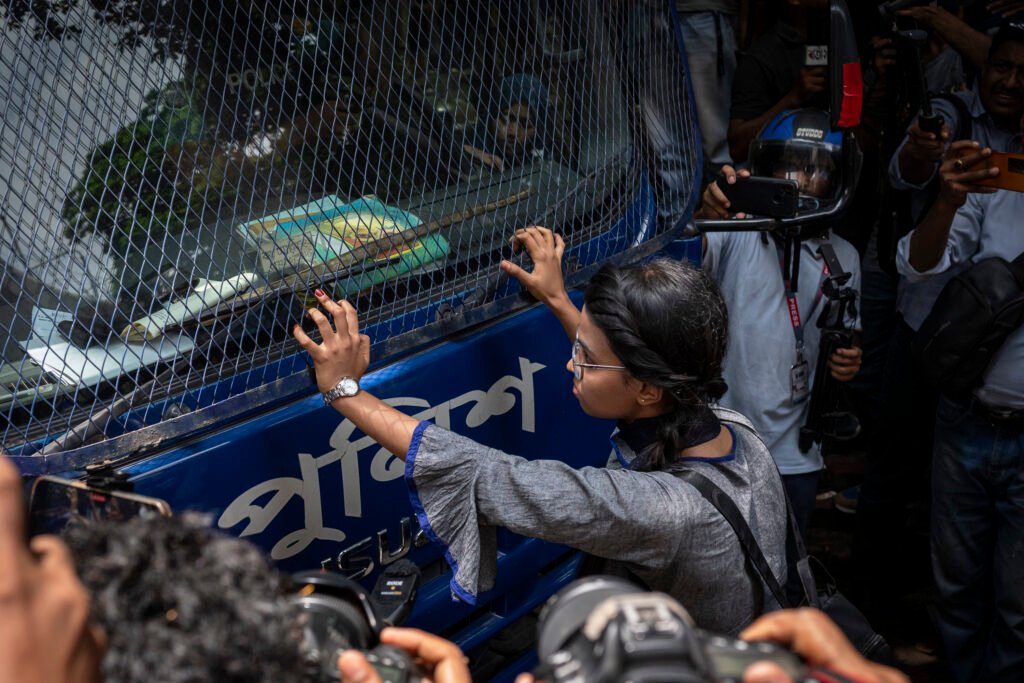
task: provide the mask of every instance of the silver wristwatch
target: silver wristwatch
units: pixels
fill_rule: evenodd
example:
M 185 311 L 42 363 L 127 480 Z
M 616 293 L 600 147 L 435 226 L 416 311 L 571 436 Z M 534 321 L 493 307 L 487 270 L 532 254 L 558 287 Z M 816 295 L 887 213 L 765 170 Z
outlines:
M 329 406 L 335 399 L 343 397 L 351 397 L 357 395 L 360 391 L 360 387 L 358 381 L 350 377 L 346 376 L 341 378 L 333 388 L 323 393 L 322 396 L 325 404 Z

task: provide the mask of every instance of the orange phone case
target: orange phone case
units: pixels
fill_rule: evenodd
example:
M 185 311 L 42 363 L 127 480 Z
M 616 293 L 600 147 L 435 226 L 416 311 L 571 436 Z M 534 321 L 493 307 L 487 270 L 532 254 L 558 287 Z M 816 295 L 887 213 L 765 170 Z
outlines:
M 995 167 L 999 169 L 999 175 L 992 178 L 974 181 L 974 184 L 1020 192 L 1024 192 L 1024 154 L 997 152 L 993 151 L 990 157 L 984 160 L 986 169 Z M 981 163 L 973 168 L 981 169 Z

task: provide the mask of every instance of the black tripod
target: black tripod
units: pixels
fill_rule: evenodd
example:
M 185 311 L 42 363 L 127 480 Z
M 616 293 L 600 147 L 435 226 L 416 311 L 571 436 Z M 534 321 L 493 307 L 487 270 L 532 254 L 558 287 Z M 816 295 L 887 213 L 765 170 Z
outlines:
M 825 243 L 820 246 L 819 251 L 825 260 L 829 274 L 822 285 L 825 306 L 817 321 L 821 334 L 815 374 L 809 401 L 808 416 L 805 425 L 801 428 L 798 445 L 801 452 L 808 452 L 814 443 L 822 443 L 826 440 L 847 440 L 855 438 L 861 431 L 860 423 L 855 414 L 840 407 L 840 384 L 831 374 L 828 364 L 829 359 L 837 349 L 852 347 L 854 339 L 853 330 L 847 326 L 846 315 L 856 316 L 857 290 L 846 285 L 852 275 L 844 270 L 831 244 Z

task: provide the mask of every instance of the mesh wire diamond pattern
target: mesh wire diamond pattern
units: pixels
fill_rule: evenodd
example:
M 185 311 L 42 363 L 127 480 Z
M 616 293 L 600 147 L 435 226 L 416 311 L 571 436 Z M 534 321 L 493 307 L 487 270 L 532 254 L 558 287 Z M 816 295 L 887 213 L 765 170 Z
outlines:
M 502 295 L 492 283 L 515 228 L 537 223 L 555 227 L 571 245 L 586 245 L 575 258 L 593 264 L 630 244 L 601 239 L 633 200 L 646 168 L 638 160 L 644 145 L 665 151 L 656 126 L 644 128 L 644 91 L 680 92 L 684 76 L 667 10 L 651 3 L 480 2 L 399 0 L 385 3 L 269 3 L 169 0 L 22 3 L 0 2 L 0 236 L 0 445 L 30 450 L 88 419 L 111 420 L 110 406 L 135 407 L 170 400 L 169 415 L 224 398 L 210 387 L 246 371 L 252 375 L 227 393 L 274 380 L 281 369 L 274 364 L 299 352 L 288 332 L 318 287 L 353 301 L 379 341 L 413 331 L 424 322 L 416 311 L 478 291 L 477 302 Z M 692 180 L 698 146 L 690 102 L 680 96 L 660 115 L 676 141 L 674 160 Z M 689 205 L 693 183 L 667 190 L 654 182 L 660 204 Z

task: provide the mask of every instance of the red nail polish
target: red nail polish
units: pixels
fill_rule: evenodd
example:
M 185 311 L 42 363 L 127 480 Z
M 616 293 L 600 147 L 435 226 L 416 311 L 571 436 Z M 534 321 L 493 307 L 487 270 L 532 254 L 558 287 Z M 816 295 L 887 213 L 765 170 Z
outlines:
M 321 297 L 325 296 L 325 293 L 319 288 L 315 290 L 315 294 L 317 297 Z

